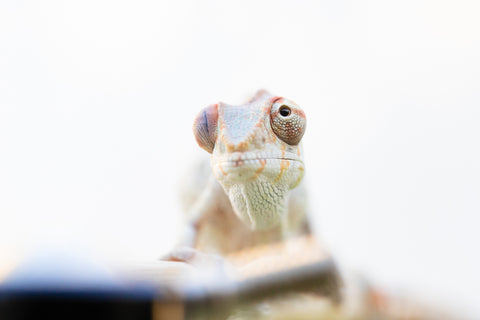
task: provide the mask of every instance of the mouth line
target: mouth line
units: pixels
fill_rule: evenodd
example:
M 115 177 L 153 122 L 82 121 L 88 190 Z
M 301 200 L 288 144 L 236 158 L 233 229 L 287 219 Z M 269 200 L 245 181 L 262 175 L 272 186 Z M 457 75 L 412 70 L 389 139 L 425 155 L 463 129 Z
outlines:
M 290 161 L 303 162 L 303 161 L 299 159 L 289 158 L 284 158 L 280 157 L 272 158 L 274 157 L 270 158 L 256 158 L 246 159 L 228 160 L 222 161 L 219 163 L 224 164 L 236 164 L 248 162 L 258 162 L 263 160 L 264 161 L 273 160 Z

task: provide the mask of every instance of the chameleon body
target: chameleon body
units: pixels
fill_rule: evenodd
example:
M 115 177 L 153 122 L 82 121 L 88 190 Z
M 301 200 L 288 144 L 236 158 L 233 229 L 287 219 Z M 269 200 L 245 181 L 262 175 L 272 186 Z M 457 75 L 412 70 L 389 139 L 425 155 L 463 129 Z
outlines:
M 211 154 L 210 165 L 201 164 L 197 169 L 197 180 L 190 183 L 184 198 L 189 216 L 190 235 L 186 244 L 202 251 L 224 255 L 238 250 L 263 244 L 281 241 L 288 237 L 309 232 L 305 206 L 306 202 L 304 188 L 301 183 L 304 173 L 303 153 L 301 143 L 306 124 L 305 113 L 293 102 L 261 90 L 246 104 L 237 106 L 219 103 L 204 108 L 197 116 L 194 122 L 193 129 L 198 144 Z M 209 177 L 207 171 L 213 172 Z

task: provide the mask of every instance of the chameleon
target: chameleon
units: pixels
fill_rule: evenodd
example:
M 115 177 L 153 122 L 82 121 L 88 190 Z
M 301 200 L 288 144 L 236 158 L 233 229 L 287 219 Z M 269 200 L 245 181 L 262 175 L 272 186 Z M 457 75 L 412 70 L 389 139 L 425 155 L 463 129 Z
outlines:
M 193 132 L 198 145 L 210 154 L 210 162 L 199 162 L 190 175 L 182 194 L 184 210 L 187 214 L 187 230 L 179 247 L 165 256 L 164 260 L 187 262 L 218 266 L 239 252 L 250 252 L 246 265 L 262 269 L 273 264 L 288 264 L 288 260 L 295 260 L 306 254 L 313 256 L 318 260 L 329 259 L 329 255 L 316 254 L 322 246 L 316 241 L 298 241 L 303 238 L 314 239 L 307 213 L 307 195 L 304 180 L 305 165 L 303 155 L 302 138 L 306 129 L 306 117 L 304 111 L 292 100 L 273 95 L 261 89 L 244 105 L 230 105 L 222 102 L 210 105 L 202 109 L 194 119 Z M 315 284 L 308 290 L 288 293 L 260 301 L 259 305 L 244 309 L 260 316 L 266 303 L 281 317 L 289 314 L 294 306 L 307 309 L 313 306 L 316 314 L 325 318 L 392 319 L 400 318 L 396 307 L 401 300 L 373 287 L 361 277 L 345 283 L 334 264 L 327 272 L 328 280 L 319 287 Z M 438 318 L 425 316 L 429 313 L 418 308 L 417 304 L 406 301 L 413 309 L 406 308 L 421 319 Z M 276 256 L 268 263 L 254 264 L 265 258 L 265 252 Z M 293 248 L 294 253 L 281 243 L 301 243 Z M 267 247 L 274 250 L 257 250 L 260 254 L 252 255 L 253 249 Z M 325 301 L 333 302 L 331 308 Z M 343 308 L 337 308 L 339 302 Z M 297 318 L 293 312 L 291 318 Z
M 296 236 L 310 234 L 307 212 L 305 188 L 303 182 L 305 168 L 301 141 L 306 129 L 306 117 L 304 111 L 293 101 L 279 96 L 275 96 L 261 89 L 244 105 L 230 105 L 222 102 L 210 105 L 201 110 L 194 120 L 193 131 L 198 145 L 210 154 L 210 165 L 204 162 L 194 169 L 193 180 L 188 185 L 183 197 L 188 217 L 188 235 L 184 239 L 184 245 L 207 253 L 218 254 L 222 256 L 244 249 L 285 240 Z

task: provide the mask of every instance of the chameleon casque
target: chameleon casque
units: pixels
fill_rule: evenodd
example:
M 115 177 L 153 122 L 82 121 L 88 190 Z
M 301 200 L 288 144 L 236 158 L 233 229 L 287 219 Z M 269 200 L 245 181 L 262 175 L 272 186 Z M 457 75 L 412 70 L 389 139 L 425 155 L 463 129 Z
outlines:
M 253 246 L 281 241 L 293 236 L 310 233 L 306 213 L 306 200 L 304 188 L 301 183 L 304 173 L 303 154 L 301 140 L 306 128 L 306 117 L 301 108 L 292 101 L 261 90 L 246 104 L 237 106 L 219 103 L 204 108 L 195 118 L 193 129 L 196 140 L 201 147 L 211 154 L 210 169 L 203 163 L 197 169 L 195 181 L 190 183 L 185 198 L 190 233 L 183 243 L 203 252 L 223 255 Z

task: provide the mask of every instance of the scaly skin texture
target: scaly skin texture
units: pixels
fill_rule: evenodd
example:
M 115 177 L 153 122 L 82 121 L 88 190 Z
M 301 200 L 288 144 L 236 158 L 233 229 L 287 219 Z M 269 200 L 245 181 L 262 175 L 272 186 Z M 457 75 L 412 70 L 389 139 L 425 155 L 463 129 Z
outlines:
M 210 164 L 213 175 L 207 179 L 205 164 L 197 170 L 197 176 L 204 177 L 190 182 L 190 189 L 185 192 L 183 199 L 187 204 L 186 209 L 189 215 L 190 233 L 183 243 L 205 252 L 214 253 L 223 255 L 260 244 L 277 242 L 296 235 L 309 233 L 305 207 L 305 193 L 301 183 L 304 173 L 303 151 L 300 141 L 305 129 L 305 113 L 293 102 L 281 97 L 273 96 L 262 90 L 244 105 L 236 106 L 220 103 L 208 106 L 199 113 L 195 120 L 193 128 L 198 144 L 211 154 Z

